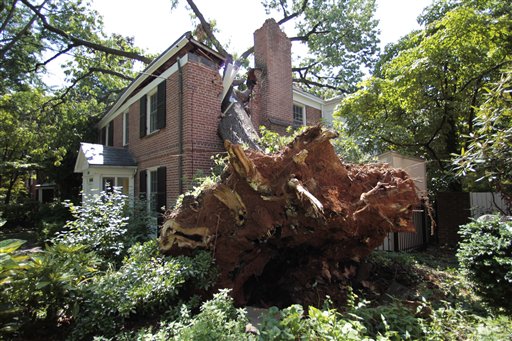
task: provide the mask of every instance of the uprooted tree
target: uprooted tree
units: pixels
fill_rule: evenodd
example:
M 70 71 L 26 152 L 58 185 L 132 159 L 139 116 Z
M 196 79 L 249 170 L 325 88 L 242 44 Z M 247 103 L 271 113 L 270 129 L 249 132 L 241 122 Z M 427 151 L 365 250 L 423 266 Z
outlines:
M 335 153 L 330 141 L 337 134 L 317 126 L 309 129 L 278 153 L 269 155 L 225 141 L 225 146 L 229 156 L 229 166 L 218 184 L 201 192 L 197 197 L 186 196 L 180 207 L 169 213 L 161 231 L 160 244 L 162 252 L 185 254 L 197 248 L 211 250 L 220 272 L 217 286 L 233 288 L 233 295 L 238 304 L 264 304 L 269 301 L 273 304 L 305 303 L 318 302 L 311 295 L 318 295 L 311 288 L 321 283 L 336 288 L 329 284 L 343 283 L 355 275 L 350 262 L 357 262 L 378 246 L 389 232 L 414 231 L 412 223 L 412 210 L 418 202 L 414 184 L 404 171 L 391 168 L 386 165 L 356 165 L 343 163 Z
M 338 293 L 356 274 L 357 263 L 382 242 L 389 232 L 414 231 L 412 223 L 412 210 L 419 203 L 414 184 L 405 172 L 382 165 L 355 165 L 343 163 L 336 154 L 330 141 L 337 133 L 317 126 L 308 129 L 280 152 L 269 156 L 261 151 L 251 115 L 246 111 L 252 107 L 246 103 L 253 97 L 258 98 L 266 74 L 276 70 L 268 68 L 259 73 L 257 67 L 253 73 L 254 92 L 238 92 L 231 86 L 221 106 L 222 115 L 218 130 L 229 156 L 229 165 L 218 184 L 201 192 L 198 196 L 185 196 L 180 206 L 168 213 L 160 234 L 160 247 L 163 253 L 186 254 L 197 249 L 211 250 L 220 273 L 216 286 L 232 288 L 234 298 L 238 304 L 275 305 L 285 306 L 292 303 L 315 304 L 326 295 L 339 298 Z M 208 24 L 191 1 L 187 1 L 199 18 L 204 31 L 214 46 L 223 53 Z M 316 24 L 311 35 L 328 33 Z M 304 12 L 309 1 L 293 1 L 304 5 L 296 10 Z M 266 21 L 267 27 L 277 26 L 282 22 Z

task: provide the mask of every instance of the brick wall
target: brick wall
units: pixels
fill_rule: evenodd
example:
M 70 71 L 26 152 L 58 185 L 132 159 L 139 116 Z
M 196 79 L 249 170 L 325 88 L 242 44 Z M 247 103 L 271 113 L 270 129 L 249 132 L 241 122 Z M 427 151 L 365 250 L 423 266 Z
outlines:
M 112 146 L 118 147 L 122 147 L 123 145 L 123 115 L 121 114 L 119 115 L 113 119 L 114 127 L 114 145 Z
M 255 67 L 262 70 L 261 82 L 255 88 L 254 99 L 258 102 L 251 106 L 251 112 L 259 122 L 255 122 L 255 126 L 266 125 L 273 129 L 281 130 L 283 126 L 291 125 L 293 120 L 293 105 L 292 82 L 291 59 L 291 42 L 273 19 L 267 19 L 262 27 L 254 32 L 254 45 Z
M 138 165 L 138 172 L 135 178 L 135 192 L 137 196 L 139 192 L 139 172 L 149 168 L 167 166 L 167 206 L 171 205 L 173 201 L 179 194 L 179 186 L 177 173 L 178 157 L 178 127 L 177 123 L 178 113 L 179 94 L 178 89 L 178 73 L 174 73 L 166 80 L 167 84 L 166 108 L 167 112 L 166 127 L 141 138 L 140 135 L 140 102 L 138 101 L 132 104 L 129 109 L 129 135 L 130 139 L 128 147 L 137 161 Z
M 322 114 L 321 110 L 312 107 L 306 106 L 306 117 L 307 125 L 315 125 L 321 122 Z
M 183 77 L 183 169 L 182 178 L 190 180 L 200 169 L 205 174 L 209 174 L 212 163 L 210 159 L 211 155 L 224 151 L 222 143 L 217 134 L 217 124 L 220 117 L 220 105 L 219 96 L 222 90 L 222 84 L 218 71 L 198 62 L 190 61 L 182 67 Z M 166 108 L 167 112 L 166 127 L 144 137 L 140 138 L 139 130 L 140 122 L 140 105 L 138 101 L 131 105 L 129 109 L 129 142 L 128 147 L 137 161 L 139 171 L 150 168 L 163 166 L 167 167 L 167 205 L 171 207 L 180 193 L 180 184 L 179 165 L 180 161 L 179 132 L 180 88 L 179 72 L 175 72 L 166 80 L 167 84 Z M 115 123 L 115 134 L 116 146 L 122 146 L 122 115 L 118 115 L 119 123 Z M 139 194 L 139 172 L 135 178 L 135 194 Z M 119 133 L 120 141 L 116 137 Z M 184 186 L 189 182 L 185 181 Z M 121 130 L 117 128 L 118 124 Z
M 188 62 L 183 69 L 184 83 L 184 150 L 185 154 L 184 163 L 184 176 L 187 180 L 191 180 L 199 172 L 208 175 L 213 164 L 211 160 L 211 156 L 219 153 L 225 152 L 222 141 L 217 132 L 221 111 L 220 101 L 219 97 L 222 92 L 222 81 L 218 71 L 200 63 Z

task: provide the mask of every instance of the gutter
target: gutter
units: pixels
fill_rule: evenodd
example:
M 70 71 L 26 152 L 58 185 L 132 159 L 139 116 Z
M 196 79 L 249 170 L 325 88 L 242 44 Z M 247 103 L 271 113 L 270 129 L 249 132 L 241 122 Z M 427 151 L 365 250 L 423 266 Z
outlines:
M 184 92 L 183 77 L 183 72 L 180 58 L 178 58 L 177 63 L 178 68 L 179 86 L 179 97 L 178 120 L 178 180 L 178 184 L 179 194 L 182 194 L 184 186 L 183 181 L 183 172 L 184 164 L 183 155 L 184 151 L 183 144 L 183 128 L 184 130 L 183 115 L 184 101 L 183 96 Z

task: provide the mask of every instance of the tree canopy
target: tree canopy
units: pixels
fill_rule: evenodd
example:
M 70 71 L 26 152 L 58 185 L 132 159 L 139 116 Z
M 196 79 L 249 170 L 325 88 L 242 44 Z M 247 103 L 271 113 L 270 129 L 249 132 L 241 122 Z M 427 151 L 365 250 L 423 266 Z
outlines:
M 62 164 L 70 165 L 80 141 L 89 133 L 94 122 L 115 99 L 125 86 L 136 76 L 135 67 L 138 63 L 147 64 L 153 59 L 133 44 L 133 39 L 116 34 L 108 35 L 104 33 L 102 19 L 87 0 L 6 0 L 0 2 L 0 125 L 2 129 L 1 140 L 0 195 L 6 204 L 11 200 L 13 191 L 36 173 L 40 176 L 50 175 L 51 180 L 60 180 L 55 174 L 62 175 L 58 168 Z M 328 89 L 345 92 L 352 91 L 362 75 L 360 65 L 372 67 L 375 60 L 377 37 L 377 21 L 373 19 L 375 0 L 339 0 L 328 3 L 315 0 L 299 0 L 281 1 L 269 0 L 262 3 L 269 13 L 278 17 L 279 25 L 294 21 L 297 34 L 291 41 L 307 44 L 310 53 L 294 65 L 295 81 L 308 87 Z M 208 43 L 226 56 L 230 55 L 215 37 L 214 20 L 207 21 L 193 0 L 187 0 L 187 4 L 199 21 Z M 52 88 L 46 85 L 48 68 L 52 64 L 60 64 L 66 77 L 60 85 Z M 253 50 L 250 46 L 239 58 L 239 62 L 246 60 Z M 178 5 L 178 0 L 171 0 L 173 6 Z M 16 136 L 12 136 L 11 131 L 16 131 Z
M 512 211 L 512 97 L 512 68 L 507 68 L 503 74 L 501 79 L 491 87 L 485 97 L 485 102 L 477 109 L 474 121 L 474 130 L 468 137 L 468 143 L 466 149 L 462 149 L 460 155 L 454 160 L 458 174 L 463 177 L 476 175 L 478 180 L 488 182 L 491 187 L 503 194 L 510 210 Z
M 349 129 L 368 150 L 380 152 L 390 149 L 412 155 L 425 157 L 428 161 L 435 188 L 460 189 L 460 182 L 455 179 L 451 167 L 453 155 L 467 147 L 468 141 L 465 137 L 474 131 L 475 110 L 485 99 L 486 86 L 500 77 L 500 69 L 512 63 L 511 10 L 506 1 L 491 0 L 487 1 L 468 0 L 460 1 L 447 1 L 441 0 L 433 3 L 419 19 L 425 28 L 411 33 L 395 44 L 388 46 L 378 62 L 374 75 L 361 84 L 361 89 L 346 98 L 338 115 L 345 120 Z
M 132 39 L 116 35 L 107 36 L 103 32 L 101 17 L 91 9 L 90 3 L 79 0 L 43 0 L 39 2 L 27 0 L 8 0 L 0 2 L 0 124 L 0 197 L 7 205 L 13 198 L 13 193 L 23 192 L 24 183 L 36 175 L 44 182 L 49 175 L 49 181 L 63 182 L 62 190 L 69 189 L 73 181 L 69 182 L 72 171 L 68 166 L 64 172 L 60 167 L 63 163 L 70 165 L 78 148 L 78 142 L 90 134 L 95 120 L 116 98 L 118 94 L 135 75 L 134 66 L 135 61 L 146 63 L 152 59 L 143 55 L 141 50 L 134 47 Z M 48 80 L 47 68 L 51 63 L 60 64 L 66 78 L 59 87 L 51 88 L 44 83 Z
M 294 76 L 294 83 L 321 94 L 331 90 L 329 93 L 348 93 L 355 90 L 357 82 L 361 80 L 363 75 L 363 66 L 372 69 L 376 60 L 378 39 L 377 21 L 374 17 L 375 9 L 375 0 L 339 0 L 327 2 L 319 0 L 264 0 L 262 3 L 268 14 L 274 16 L 278 24 L 294 23 L 296 35 L 289 37 L 291 41 L 306 45 L 308 53 L 304 55 L 295 55 L 295 64 L 292 69 Z M 187 0 L 187 3 L 200 23 L 209 42 L 220 52 L 226 55 L 230 55 L 223 44 L 216 38 L 210 24 L 193 0 Z M 253 47 L 249 47 L 246 51 L 242 53 L 237 61 L 241 64 L 253 51 Z M 172 0 L 173 5 L 177 6 L 180 0 Z

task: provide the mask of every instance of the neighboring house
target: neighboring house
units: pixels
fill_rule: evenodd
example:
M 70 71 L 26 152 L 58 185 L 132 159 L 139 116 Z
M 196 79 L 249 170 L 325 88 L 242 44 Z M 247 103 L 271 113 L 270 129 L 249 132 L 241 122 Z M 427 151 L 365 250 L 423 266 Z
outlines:
M 133 81 L 99 122 L 101 144 L 82 143 L 74 170 L 83 174 L 83 193 L 104 189 L 110 185 L 121 186 L 126 194 L 133 196 L 143 195 L 156 200 L 154 208 L 173 205 L 176 198 L 187 189 L 187 182 L 199 171 L 208 174 L 212 165 L 211 156 L 224 152 L 223 142 L 217 134 L 217 126 L 222 114 L 221 109 L 222 95 L 225 91 L 221 75 L 225 61 L 222 55 L 192 38 L 190 33 L 186 33 L 157 58 Z M 263 26 L 255 32 L 255 67 L 262 70 L 261 80 L 255 85 L 248 108 L 255 127 L 262 125 L 281 133 L 286 127 L 317 123 L 322 120 L 330 122 L 335 101 L 324 103 L 321 99 L 292 87 L 291 54 L 291 43 L 273 20 L 267 20 Z

